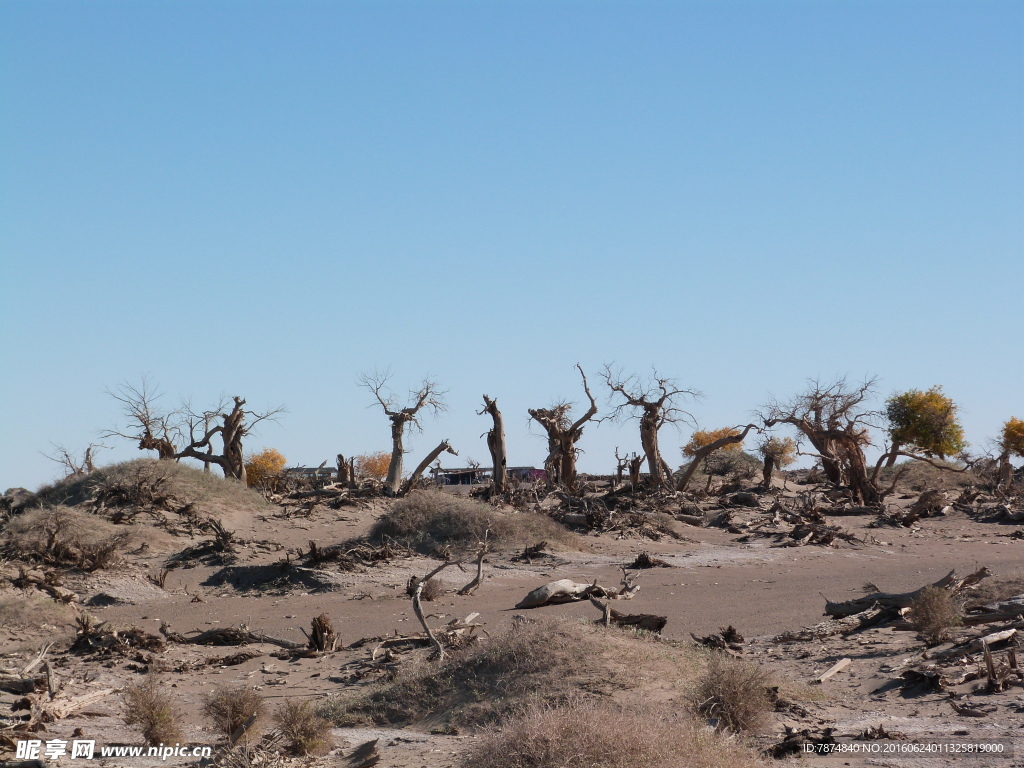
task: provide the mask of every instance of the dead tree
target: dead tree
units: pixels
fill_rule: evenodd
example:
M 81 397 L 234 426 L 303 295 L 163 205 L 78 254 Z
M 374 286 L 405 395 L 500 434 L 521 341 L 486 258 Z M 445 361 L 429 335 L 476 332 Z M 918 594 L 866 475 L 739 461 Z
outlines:
M 502 415 L 497 406 L 496 399 L 492 400 L 485 394 L 483 394 L 484 407 L 477 415 L 489 414 L 492 419 L 493 425 L 486 435 L 487 446 L 492 460 L 492 493 L 496 496 L 503 494 L 507 489 L 507 464 L 505 434 Z
M 353 488 L 355 487 L 355 458 L 347 459 L 341 454 L 337 454 L 337 484 Z
M 636 375 L 624 377 L 620 371 L 614 371 L 610 365 L 605 365 L 602 375 L 614 398 L 618 396 L 622 400 L 614 407 L 610 419 L 635 418 L 639 419 L 642 448 L 648 464 L 650 481 L 653 486 L 671 485 L 672 472 L 660 453 L 659 440 L 659 431 L 664 424 L 685 422 L 694 423 L 693 416 L 680 407 L 680 402 L 684 397 L 699 398 L 699 392 L 680 388 L 675 380 L 659 376 L 656 370 L 652 372 L 651 378 L 645 381 Z
M 44 457 L 62 466 L 67 477 L 76 477 L 90 474 L 95 471 L 96 467 L 94 463 L 94 453 L 96 449 L 108 447 L 104 445 L 90 443 L 84 452 L 80 460 L 62 445 L 53 444 L 54 454 L 43 454 Z
M 159 401 L 163 396 L 147 376 L 143 376 L 138 386 L 125 382 L 121 384 L 117 391 L 108 391 L 108 394 L 121 404 L 128 421 L 125 431 L 109 430 L 103 433 L 103 437 L 119 437 L 138 441 L 139 450 L 155 450 L 160 460 L 172 460 L 176 458 L 177 449 L 176 444 L 182 440 L 180 414 L 179 410 L 163 411 L 159 405 Z
M 419 413 L 425 409 L 434 415 L 447 409 L 444 399 L 445 391 L 441 390 L 436 383 L 425 377 L 418 391 L 410 391 L 411 404 L 399 409 L 396 395 L 387 387 L 391 374 L 387 371 L 360 375 L 359 384 L 371 392 L 391 423 L 392 451 L 391 460 L 386 481 L 386 491 L 391 495 L 397 495 L 401 488 L 404 448 L 404 435 L 408 429 L 422 430 L 419 420 Z
M 868 428 L 877 422 L 880 414 L 867 408 L 867 403 L 873 392 L 875 380 L 870 379 L 858 385 L 850 385 L 844 378 L 826 385 L 818 381 L 811 381 L 807 391 L 784 403 L 771 401 L 763 412 L 765 426 L 769 428 L 777 424 L 787 424 L 797 429 L 813 446 L 827 478 L 832 484 L 849 487 L 855 502 L 869 505 L 879 503 L 883 497 L 869 475 L 863 448 L 871 443 Z
M 616 485 L 620 487 L 622 483 L 623 471 L 628 469 L 629 477 L 629 485 L 634 487 L 639 485 L 640 481 L 642 464 L 644 460 L 643 456 L 634 452 L 631 457 L 623 456 L 620 457 L 616 447 L 615 454 L 617 463 L 616 474 Z
M 400 495 L 405 495 L 413 488 L 423 473 L 442 453 L 446 452 L 457 456 L 458 452 L 453 449 L 447 439 L 444 440 L 424 458 L 402 486 L 400 490 Z
M 260 421 L 274 419 L 284 411 L 283 407 L 257 412 L 244 409 L 246 401 L 238 396 L 232 398 L 230 410 L 228 400 L 223 400 L 212 409 L 197 412 L 187 401 L 177 409 L 164 412 L 155 405 L 160 396 L 144 376 L 140 386 L 125 384 L 112 396 L 122 403 L 130 424 L 125 431 L 110 430 L 104 436 L 114 436 L 137 440 L 140 450 L 156 450 L 160 459 L 167 460 L 194 459 L 200 461 L 207 470 L 211 464 L 219 466 L 226 477 L 246 481 L 243 448 L 243 440 Z M 211 441 L 219 434 L 222 444 L 221 454 L 214 454 Z
M 570 489 L 575 487 L 577 475 L 576 462 L 579 451 L 576 445 L 580 438 L 584 427 L 598 412 L 596 401 L 590 391 L 586 377 L 580 365 L 576 364 L 582 379 L 583 387 L 590 404 L 588 410 L 578 419 L 571 422 L 568 417 L 573 404 L 564 402 L 558 403 L 549 408 L 533 409 L 528 410 L 530 417 L 544 428 L 548 438 L 548 455 L 545 461 L 545 470 L 550 484 L 563 486 Z
M 682 470 L 676 486 L 677 491 L 684 491 L 700 463 L 716 452 L 730 445 L 742 443 L 751 429 L 758 429 L 755 424 L 747 424 L 740 432 L 737 426 L 735 434 L 728 434 L 711 443 L 700 447 L 693 453 L 691 462 Z

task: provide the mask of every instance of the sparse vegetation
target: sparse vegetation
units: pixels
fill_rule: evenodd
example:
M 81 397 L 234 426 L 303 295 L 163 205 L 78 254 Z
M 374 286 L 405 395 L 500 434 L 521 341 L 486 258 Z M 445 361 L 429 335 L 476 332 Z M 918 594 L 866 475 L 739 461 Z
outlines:
M 265 700 L 253 689 L 241 686 L 221 686 L 208 695 L 204 703 L 204 712 L 213 722 L 216 728 L 228 739 L 251 718 L 256 718 L 245 734 L 252 735 L 258 732 L 265 710 Z
M 181 727 L 182 715 L 165 688 L 161 687 L 156 677 L 149 674 L 143 683 L 126 685 L 122 695 L 123 709 L 123 718 L 126 725 L 138 726 L 149 746 L 170 745 L 181 742 L 183 738 Z
M 0 594 L 0 626 L 12 628 L 37 627 L 47 624 L 58 626 L 74 626 L 74 612 L 70 607 L 41 594 L 16 590 L 2 590 Z
M 319 715 L 310 701 L 297 701 L 287 698 L 274 712 L 274 721 L 283 738 L 288 751 L 297 755 L 315 755 L 324 754 L 332 748 L 331 723 Z
M 590 766 L 605 768 L 751 768 L 761 764 L 752 749 L 721 735 L 701 728 L 685 713 L 657 707 L 628 707 L 604 701 L 596 702 L 574 698 L 560 706 L 531 705 L 513 717 L 499 729 L 485 736 L 458 763 L 464 768 L 540 768 Z
M 109 509 L 123 507 L 150 509 L 179 510 L 187 504 L 203 515 L 218 517 L 229 513 L 271 509 L 269 503 L 257 492 L 241 484 L 182 463 L 149 459 L 136 459 L 99 468 L 89 475 L 70 477 L 40 489 L 37 494 L 40 504 L 74 506 L 88 504 Z
M 370 722 L 381 725 L 417 723 L 428 717 L 441 719 L 453 725 L 493 723 L 526 705 L 562 702 L 584 690 L 591 696 L 640 685 L 647 674 L 665 681 L 678 677 L 681 685 L 695 667 L 687 651 L 658 642 L 641 633 L 614 629 L 610 630 L 583 623 L 550 620 L 520 623 L 480 644 L 453 651 L 439 665 L 420 658 L 404 661 L 393 680 L 379 684 L 366 694 L 329 699 L 320 712 L 341 727 Z M 637 662 L 647 664 L 643 674 L 638 674 Z
M 769 688 L 773 685 L 771 675 L 757 664 L 715 652 L 706 670 L 700 676 L 693 694 L 693 709 L 699 715 L 710 721 L 715 721 L 717 729 L 738 732 L 757 732 L 766 725 L 768 713 L 772 710 Z
M 484 503 L 439 491 L 417 491 L 394 503 L 390 509 L 376 521 L 369 534 L 369 539 L 377 544 L 392 540 L 427 554 L 449 547 L 455 550 L 462 550 L 474 547 L 483 540 L 486 532 L 492 548 L 515 547 L 532 544 L 542 540 L 570 545 L 576 537 L 560 525 L 542 514 L 522 512 L 508 513 L 499 511 Z
M 962 624 L 963 618 L 962 610 L 955 597 L 945 589 L 929 586 L 924 589 L 911 606 L 911 619 L 915 628 L 929 646 L 938 644 L 949 638 L 951 631 Z
M 3 550 L 8 557 L 63 566 L 77 567 L 87 571 L 94 571 L 113 567 L 119 560 L 119 554 L 138 533 L 133 530 L 125 530 L 123 526 L 116 526 L 100 516 L 88 514 L 77 509 L 62 507 L 29 511 L 16 517 L 5 526 L 2 539 Z

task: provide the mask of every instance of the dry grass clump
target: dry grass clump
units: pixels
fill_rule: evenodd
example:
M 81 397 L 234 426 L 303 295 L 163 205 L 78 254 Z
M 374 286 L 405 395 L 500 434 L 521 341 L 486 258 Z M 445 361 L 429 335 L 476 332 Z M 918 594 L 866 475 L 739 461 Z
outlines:
M 420 599 L 423 601 L 433 601 L 444 595 L 444 587 L 437 579 L 431 578 L 422 584 L 420 591 Z M 411 576 L 407 583 L 406 592 L 408 596 L 413 596 L 421 580 L 419 576 Z
M 522 623 L 477 645 L 452 652 L 440 664 L 416 657 L 404 660 L 394 679 L 378 685 L 366 693 L 329 699 L 320 712 L 341 727 L 369 723 L 381 725 L 417 723 L 429 719 L 455 725 L 478 725 L 494 722 L 509 712 L 533 702 L 560 702 L 582 690 L 595 695 L 641 685 L 645 676 L 663 681 L 685 675 L 691 666 L 687 651 L 626 631 L 597 627 L 588 623 L 549 620 Z
M 138 537 L 138 531 L 113 524 L 101 517 L 66 507 L 31 510 L 10 520 L 4 528 L 0 545 L 7 556 L 13 558 L 81 568 L 89 572 L 109 568 L 120 562 L 120 553 Z
M 955 597 L 945 589 L 929 586 L 924 589 L 911 605 L 911 620 L 915 628 L 929 646 L 938 644 L 949 638 L 952 629 L 962 625 L 963 617 L 962 610 Z
M 571 546 L 576 541 L 573 534 L 550 518 L 540 514 L 525 512 L 502 512 L 482 502 L 442 492 L 429 490 L 415 492 L 395 502 L 388 511 L 376 521 L 368 536 L 370 541 L 377 543 L 393 540 L 427 554 L 446 548 L 465 550 L 476 546 L 486 535 L 493 548 L 519 547 L 545 541 Z
M 334 748 L 331 733 L 332 724 L 318 714 L 310 701 L 298 701 L 286 699 L 274 712 L 274 720 L 289 752 L 298 755 L 322 755 Z
M 152 746 L 169 745 L 181 742 L 183 737 L 181 729 L 182 714 L 173 702 L 167 690 L 160 685 L 154 676 L 148 676 L 143 683 L 127 685 L 122 693 L 123 711 L 123 720 L 128 725 L 139 726 L 148 745 Z
M 573 699 L 558 707 L 531 706 L 482 739 L 463 757 L 459 765 L 465 768 L 648 768 L 750 768 L 763 765 L 751 749 L 721 735 L 702 728 L 687 714 L 665 708 L 643 707 L 629 708 L 609 702 L 582 701 Z
M 759 665 L 715 652 L 710 663 L 699 679 L 692 695 L 693 709 L 699 715 L 710 721 L 716 721 L 716 729 L 737 732 L 758 732 L 766 726 L 769 712 L 773 709 L 769 692 L 773 682 L 771 675 Z
M 266 708 L 264 700 L 255 690 L 241 686 L 223 686 L 217 688 L 207 696 L 204 705 L 204 711 L 223 735 L 228 739 L 251 718 L 256 717 L 253 723 L 246 731 L 247 736 L 258 732 Z
M 75 612 L 67 605 L 56 601 L 39 593 L 25 592 L 18 590 L 2 590 L 0 594 L 0 626 L 11 628 L 38 628 L 43 625 L 70 626 L 74 624 Z
M 941 469 L 924 462 L 908 459 L 891 467 L 883 468 L 879 473 L 879 484 L 885 488 L 891 483 L 897 472 L 901 473 L 897 488 L 901 491 L 920 493 L 929 490 L 954 490 L 978 483 L 981 478 L 974 472 L 956 472 Z M 953 469 L 963 469 L 963 465 L 952 461 L 933 460 L 937 464 Z

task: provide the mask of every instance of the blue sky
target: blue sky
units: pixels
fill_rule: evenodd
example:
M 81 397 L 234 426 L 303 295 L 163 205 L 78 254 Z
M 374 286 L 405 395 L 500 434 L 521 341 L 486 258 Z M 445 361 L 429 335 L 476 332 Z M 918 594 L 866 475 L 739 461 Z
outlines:
M 302 464 L 388 447 L 387 423 L 355 381 L 363 371 L 390 366 L 401 389 L 430 374 L 449 390 L 450 411 L 410 441 L 413 461 L 446 436 L 465 457 L 486 462 L 481 394 L 495 396 L 506 416 L 511 463 L 541 465 L 546 447 L 525 409 L 581 396 L 574 364 L 582 363 L 597 393 L 600 365 L 614 361 L 631 371 L 657 370 L 706 395 L 690 407 L 704 428 L 743 423 L 771 394 L 788 398 L 810 377 L 879 375 L 879 394 L 940 384 L 960 403 L 968 440 L 981 448 L 1008 416 L 1024 416 L 1021 292 L 1024 266 L 1024 5 L 1017 2 L 10 2 L 0 3 L 0 340 L 6 371 L 0 382 L 0 488 L 38 485 L 58 472 L 40 453 L 56 442 L 78 451 L 120 417 L 106 390 L 150 374 L 173 404 L 182 396 L 200 405 L 237 393 L 254 406 L 288 406 L 282 421 L 259 428 L 248 447 L 272 446 Z M 580 444 L 584 471 L 610 471 L 613 449 L 639 450 L 634 426 L 589 426 Z M 690 429 L 663 436 L 666 458 L 675 465 Z M 106 461 L 139 455 L 132 444 L 111 442 Z

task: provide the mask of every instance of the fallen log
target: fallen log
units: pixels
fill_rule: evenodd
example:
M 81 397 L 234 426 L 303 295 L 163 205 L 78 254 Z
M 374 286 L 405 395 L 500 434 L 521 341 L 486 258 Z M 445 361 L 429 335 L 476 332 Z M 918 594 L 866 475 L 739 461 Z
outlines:
M 937 659 L 968 655 L 981 651 L 991 645 L 1011 639 L 1017 634 L 1017 629 L 1009 629 L 993 633 L 974 639 L 965 645 L 958 647 L 954 647 L 941 652 L 930 655 L 930 659 Z
M 840 618 L 854 615 L 870 609 L 876 605 L 887 607 L 905 608 L 910 606 L 924 590 L 929 587 L 945 589 L 953 594 L 958 594 L 972 587 L 992 573 L 984 567 L 960 580 L 955 577 L 955 570 L 951 571 L 944 577 L 930 585 L 924 586 L 910 592 L 896 593 L 875 592 L 857 599 L 841 602 L 826 601 L 825 615 Z
M 244 628 L 232 628 L 212 628 L 186 640 L 188 643 L 200 645 L 240 645 L 252 643 L 269 643 L 290 650 L 296 650 L 306 648 L 303 644 L 269 636 L 263 633 L 250 631 Z

